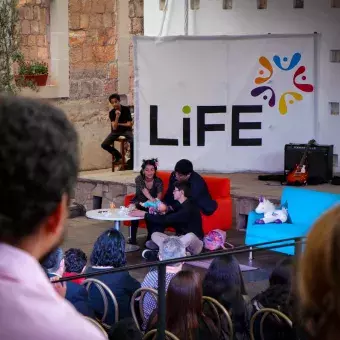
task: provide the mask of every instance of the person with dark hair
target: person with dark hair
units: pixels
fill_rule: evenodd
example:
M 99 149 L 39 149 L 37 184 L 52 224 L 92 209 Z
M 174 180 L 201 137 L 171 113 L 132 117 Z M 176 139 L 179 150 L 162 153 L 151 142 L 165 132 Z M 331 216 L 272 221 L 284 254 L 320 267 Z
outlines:
M 245 340 L 250 338 L 250 321 L 253 309 L 246 292 L 239 264 L 235 257 L 227 254 L 227 255 L 215 258 L 210 265 L 210 266 L 203 281 L 203 292 L 204 296 L 208 296 L 214 298 L 222 304 L 230 314 L 234 327 L 234 340 Z M 222 322 L 222 330 L 225 339 L 229 339 L 227 321 L 223 317 Z
M 166 237 L 169 237 L 163 233 L 167 226 L 171 226 L 176 230 L 176 234 L 180 236 L 188 251 L 192 254 L 199 254 L 203 248 L 203 244 L 202 240 L 204 236 L 202 226 L 202 218 L 199 209 L 190 199 L 190 184 L 186 181 L 181 181 L 174 184 L 173 196 L 179 203 L 175 210 L 170 213 L 163 215 L 155 215 L 139 210 L 131 212 L 131 216 L 139 216 L 144 217 L 147 224 L 148 234 L 148 240 L 145 245 L 152 250 L 157 250 Z M 147 258 L 151 255 L 146 249 L 143 253 L 143 257 Z
M 86 271 L 86 273 L 91 273 L 112 268 L 120 268 L 126 266 L 125 245 L 125 240 L 123 235 L 116 229 L 110 229 L 100 235 L 96 241 L 90 258 L 91 266 Z M 136 280 L 126 271 L 109 274 L 98 275 L 96 278 L 108 286 L 116 297 L 119 307 L 119 318 L 131 317 L 130 300 L 134 292 L 140 287 L 140 283 Z M 104 310 L 103 300 L 100 292 L 93 284 L 89 291 L 89 295 L 90 305 L 93 309 L 98 317 L 102 317 Z M 115 319 L 114 307 L 110 304 L 105 322 L 108 326 L 113 324 Z M 108 301 L 111 302 L 111 298 L 107 295 Z
M 20 340 L 24 338 L 39 340 L 48 339 L 52 340 L 67 339 L 103 339 L 103 335 L 68 303 L 57 294 L 56 290 L 65 294 L 66 286 L 60 283 L 51 284 L 39 263 L 44 257 L 61 244 L 65 231 L 65 222 L 68 215 L 68 206 L 77 177 L 78 167 L 78 143 L 76 131 L 63 112 L 46 102 L 19 97 L 1 96 L 0 101 L 0 265 L 0 339 Z
M 114 148 L 113 144 L 120 136 L 124 136 L 130 144 L 130 149 L 131 155 L 130 159 L 128 163 L 129 168 L 133 169 L 133 143 L 132 122 L 132 118 L 131 113 L 129 107 L 125 106 L 120 103 L 120 96 L 117 94 L 112 94 L 109 98 L 109 102 L 113 108 L 109 113 L 109 118 L 111 122 L 111 132 L 103 142 L 102 141 L 101 147 L 110 153 L 114 156 L 116 163 L 122 158 L 122 156 L 119 151 Z
M 200 276 L 197 272 L 189 271 L 180 271 L 171 279 L 166 296 L 166 329 L 172 333 L 180 339 L 187 340 L 191 340 L 218 339 L 218 332 L 212 320 L 203 313 L 202 286 Z M 150 319 L 148 331 L 157 327 L 157 312 L 155 311 Z
M 63 275 L 63 277 L 69 277 L 83 273 L 86 267 L 87 261 L 87 256 L 81 249 L 71 248 L 70 249 L 66 251 L 64 255 L 65 267 L 65 271 Z M 76 279 L 72 280 L 72 282 L 80 284 L 86 279 L 83 278 L 81 279 Z
M 279 310 L 293 320 L 295 307 L 295 295 L 292 291 L 292 285 L 293 263 L 292 257 L 288 257 L 280 261 L 279 261 L 271 274 L 269 278 L 269 287 L 264 291 L 254 297 L 252 301 L 255 311 L 265 308 L 271 308 Z M 294 330 L 287 326 L 285 322 L 271 315 L 265 318 L 263 329 L 264 329 L 264 338 L 270 340 L 276 340 L 295 339 L 296 335 Z M 256 320 L 255 327 L 255 334 L 260 335 L 260 317 Z
M 94 317 L 94 311 L 89 307 L 88 294 L 84 287 L 71 281 L 66 281 L 66 292 L 65 299 L 67 300 L 75 307 L 77 311 L 85 316 Z M 53 251 L 43 260 L 42 265 L 47 275 L 50 279 L 55 278 L 62 278 L 65 270 L 65 262 L 64 255 L 62 250 L 59 246 L 57 249 Z
M 173 172 L 170 177 L 168 189 L 164 197 L 164 201 L 171 209 L 175 209 L 177 203 L 173 196 L 173 191 L 175 187 L 175 182 L 188 181 L 191 187 L 191 200 L 198 206 L 200 210 L 203 214 L 208 216 L 213 214 L 217 208 L 217 202 L 211 198 L 207 185 L 203 178 L 199 174 L 193 170 L 193 166 L 192 162 L 186 159 L 180 159 L 176 164 Z
M 132 204 L 135 204 L 137 210 L 147 211 L 149 210 L 140 205 L 148 201 L 154 201 L 157 199 L 161 199 L 163 191 L 163 182 L 157 175 L 158 159 L 151 159 L 143 160 L 141 168 L 140 173 L 135 179 L 136 189 L 136 193 L 134 197 L 131 201 Z M 131 235 L 128 243 L 133 244 L 137 244 L 136 238 L 139 223 L 138 219 L 131 222 Z

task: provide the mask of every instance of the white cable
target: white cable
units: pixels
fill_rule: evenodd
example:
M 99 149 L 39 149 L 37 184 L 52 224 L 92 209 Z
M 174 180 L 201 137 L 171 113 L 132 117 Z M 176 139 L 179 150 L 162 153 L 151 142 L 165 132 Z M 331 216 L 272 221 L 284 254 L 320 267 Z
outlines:
M 165 3 L 163 11 L 163 16 L 161 24 L 160 33 L 159 31 L 158 38 L 160 38 L 162 36 L 164 25 L 166 18 L 167 11 L 168 9 L 168 0 L 165 0 Z
M 189 0 L 185 0 L 184 2 L 185 6 L 184 13 L 184 35 L 187 36 L 188 34 L 189 17 L 188 19 L 189 12 Z

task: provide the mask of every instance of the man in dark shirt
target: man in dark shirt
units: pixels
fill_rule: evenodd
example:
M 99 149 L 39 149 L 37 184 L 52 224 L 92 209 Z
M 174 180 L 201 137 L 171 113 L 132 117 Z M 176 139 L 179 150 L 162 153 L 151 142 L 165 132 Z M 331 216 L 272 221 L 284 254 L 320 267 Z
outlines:
M 202 225 L 202 219 L 200 211 L 196 204 L 190 199 L 190 185 L 188 181 L 174 182 L 173 197 L 178 203 L 173 210 L 164 215 L 157 214 L 157 215 L 138 210 L 131 212 L 131 216 L 144 217 L 147 225 L 148 233 L 148 239 L 151 239 L 158 247 L 168 235 L 163 234 L 166 227 L 170 226 L 174 228 L 177 235 L 181 236 L 182 240 L 189 252 L 197 254 L 201 252 L 203 245 L 202 240 L 204 236 Z
M 181 159 L 176 163 L 174 171 L 171 175 L 169 182 L 169 186 L 164 198 L 164 202 L 173 209 L 179 204 L 174 198 L 173 194 L 174 186 L 175 181 L 189 181 L 191 188 L 191 198 L 192 202 L 196 204 L 204 215 L 212 215 L 217 208 L 217 202 L 212 199 L 205 181 L 197 172 L 193 171 L 193 165 L 190 160 L 185 159 Z
M 132 124 L 132 120 L 131 113 L 129 107 L 120 104 L 120 96 L 117 94 L 113 94 L 109 97 L 109 101 L 113 108 L 109 113 L 109 117 L 111 122 L 111 132 L 101 145 L 102 148 L 110 153 L 114 156 L 116 162 L 118 162 L 122 157 L 119 151 L 115 149 L 113 145 L 115 140 L 117 140 L 120 136 L 124 136 L 130 144 L 130 155 L 131 155 L 128 167 L 132 169 L 133 153 L 133 143 Z

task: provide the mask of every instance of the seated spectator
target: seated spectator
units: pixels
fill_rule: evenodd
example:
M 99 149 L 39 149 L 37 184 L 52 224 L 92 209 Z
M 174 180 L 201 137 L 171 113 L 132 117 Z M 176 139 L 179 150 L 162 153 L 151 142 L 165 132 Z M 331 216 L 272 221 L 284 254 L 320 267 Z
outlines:
M 177 236 L 173 236 L 168 238 L 161 244 L 158 254 L 159 260 L 167 260 L 179 258 L 186 256 L 185 246 Z M 143 329 L 145 329 L 147 325 L 150 316 L 153 311 L 157 306 L 157 302 L 154 297 L 150 293 L 146 293 L 144 298 L 143 305 L 143 310 L 145 321 L 142 326 Z M 158 290 L 158 272 L 157 268 L 152 268 L 145 277 L 143 281 L 141 286 L 144 287 L 154 288 L 154 289 Z M 182 269 L 182 262 L 177 264 L 171 265 L 166 266 L 166 290 L 171 280 L 179 271 L 183 270 Z
M 139 210 L 132 211 L 130 216 L 135 216 L 144 217 L 147 224 L 148 234 L 151 235 L 152 241 L 147 241 L 146 246 L 151 249 L 158 249 L 159 246 L 167 236 L 163 233 L 166 227 L 170 226 L 174 228 L 178 237 L 180 234 L 183 238 L 183 242 L 190 253 L 196 255 L 200 253 L 203 248 L 203 244 L 202 240 L 204 235 L 202 227 L 202 219 L 199 208 L 190 199 L 190 184 L 186 181 L 174 183 L 174 188 L 173 195 L 175 199 L 179 204 L 174 210 L 164 215 L 156 215 Z
M 222 304 L 230 314 L 234 327 L 234 339 L 238 340 L 240 339 L 245 340 L 250 338 L 250 321 L 253 309 L 246 292 L 243 280 L 238 261 L 231 255 L 227 255 L 218 257 L 213 260 L 203 281 L 203 295 L 214 298 Z M 222 330 L 224 339 L 229 339 L 227 320 L 222 320 Z
M 269 288 L 264 291 L 253 298 L 254 312 L 263 308 L 273 308 L 278 310 L 285 314 L 292 320 L 294 312 L 294 296 L 291 285 L 292 283 L 292 274 L 293 266 L 292 259 L 289 257 L 279 262 L 273 271 L 269 279 Z M 264 332 L 264 338 L 270 340 L 287 340 L 296 338 L 294 332 L 283 320 L 279 319 L 272 315 L 268 315 L 265 319 L 263 326 Z M 261 317 L 259 316 L 254 327 L 255 335 L 260 336 L 260 327 Z
M 108 331 L 109 340 L 142 340 L 142 334 L 137 327 L 133 318 L 127 318 L 120 321 L 113 325 L 109 332 Z
M 65 266 L 65 271 L 63 275 L 63 277 L 68 277 L 77 275 L 81 274 L 85 271 L 87 262 L 87 256 L 81 249 L 71 248 L 70 249 L 66 251 L 64 256 Z M 86 279 L 82 278 L 80 279 L 75 279 L 71 281 L 78 284 L 80 284 Z
M 38 340 L 77 340 L 82 339 L 101 340 L 105 338 L 101 332 L 81 315 L 66 301 L 59 296 L 54 288 L 65 287 L 59 283 L 52 285 L 39 263 L 50 252 L 62 243 L 66 230 L 69 203 L 77 178 L 79 156 L 77 135 L 75 129 L 62 111 L 44 101 L 40 101 L 17 96 L 13 97 L 8 95 L 0 97 L 0 263 L 0 340 L 14 340 L 31 339 Z
M 166 300 L 166 330 L 170 331 L 180 339 L 200 340 L 206 339 L 210 340 L 214 339 L 218 339 L 218 332 L 212 320 L 203 314 L 202 293 L 202 284 L 198 273 L 191 271 L 179 271 L 171 280 L 167 291 Z M 157 327 L 157 312 L 155 311 L 150 319 L 148 331 Z
M 114 229 L 110 229 L 99 236 L 94 245 L 90 259 L 91 265 L 86 271 L 87 273 L 98 272 L 112 268 L 119 268 L 126 265 L 125 246 L 125 241 L 123 235 L 118 231 Z M 140 283 L 126 271 L 96 276 L 96 278 L 108 286 L 116 297 L 119 307 L 119 319 L 131 317 L 130 302 L 133 293 L 140 287 Z M 100 291 L 92 284 L 89 293 L 90 304 L 97 316 L 101 318 L 104 311 L 104 306 L 102 297 Z M 108 326 L 113 324 L 115 319 L 114 308 L 110 304 L 105 322 Z M 111 304 L 111 298 L 107 295 L 108 301 Z
M 339 338 L 340 328 L 340 283 L 339 279 L 340 265 L 340 206 L 338 205 L 321 216 L 316 222 L 308 234 L 304 251 L 300 259 L 297 284 L 298 282 L 298 287 L 301 318 L 303 328 L 306 333 L 303 338 L 312 339 L 333 340 Z
M 84 287 L 70 281 L 66 281 L 66 294 L 65 299 L 69 301 L 77 310 L 80 313 L 86 316 L 93 317 L 95 312 L 89 307 L 88 294 Z M 65 268 L 65 264 L 63 256 L 63 252 L 61 248 L 57 248 L 56 250 L 52 252 L 46 257 L 42 263 L 42 265 L 50 279 L 55 277 L 62 278 L 64 273 Z

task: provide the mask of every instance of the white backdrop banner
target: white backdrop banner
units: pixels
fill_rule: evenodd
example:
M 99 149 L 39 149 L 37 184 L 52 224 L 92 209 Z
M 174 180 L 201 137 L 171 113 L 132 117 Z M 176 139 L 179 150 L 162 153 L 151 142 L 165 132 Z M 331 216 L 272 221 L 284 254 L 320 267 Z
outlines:
M 172 170 L 176 162 L 182 158 L 190 159 L 197 170 L 216 172 L 251 171 L 283 171 L 284 155 L 284 145 L 288 143 L 307 143 L 314 135 L 315 123 L 314 96 L 315 52 L 313 35 L 293 36 L 270 36 L 247 37 L 173 37 L 163 38 L 161 42 L 151 37 L 136 37 L 134 42 L 135 62 L 135 170 L 139 170 L 142 159 L 158 157 L 161 169 Z

